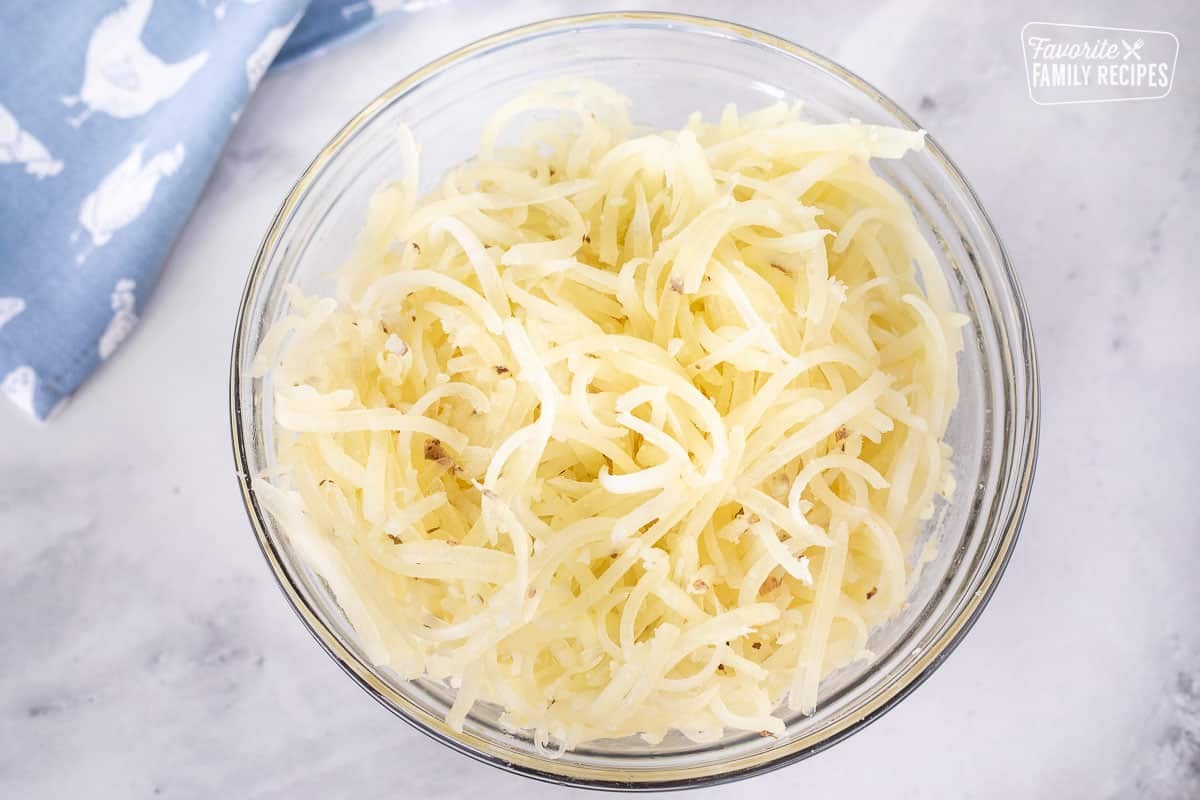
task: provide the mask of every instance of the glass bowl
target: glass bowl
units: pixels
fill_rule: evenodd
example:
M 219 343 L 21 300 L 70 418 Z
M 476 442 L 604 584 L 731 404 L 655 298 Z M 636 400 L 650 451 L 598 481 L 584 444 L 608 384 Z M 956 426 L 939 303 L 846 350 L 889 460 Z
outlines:
M 673 735 L 654 747 L 634 738 L 596 742 L 549 759 L 527 737 L 502 731 L 495 708 L 477 705 L 460 734 L 441 721 L 453 697 L 440 682 L 402 680 L 370 663 L 324 582 L 303 564 L 284 533 L 258 502 L 249 479 L 271 469 L 274 459 L 270 379 L 251 378 L 249 366 L 267 327 L 286 312 L 285 285 L 295 282 L 310 291 L 332 293 L 328 274 L 346 258 L 365 219 L 368 200 L 381 185 L 403 174 L 394 132 L 403 121 L 422 145 L 422 172 L 428 182 L 474 153 L 482 123 L 499 105 L 544 78 L 566 75 L 596 78 L 631 96 L 635 122 L 665 128 L 680 126 L 696 110 L 714 118 L 729 101 L 749 110 L 780 100 L 804 100 L 807 117 L 817 121 L 859 120 L 916 129 L 913 119 L 865 81 L 814 52 L 758 31 L 709 19 L 657 13 L 614 13 L 550 20 L 489 37 L 427 65 L 394 85 L 351 120 L 316 157 L 287 197 L 267 233 L 246 284 L 236 328 L 231 368 L 231 420 L 235 458 L 244 500 L 262 551 L 287 598 L 322 647 L 372 696 L 418 730 L 469 756 L 519 774 L 570 785 L 633 790 L 680 788 L 730 780 L 766 771 L 814 754 L 874 720 L 909 693 L 943 661 L 979 615 L 998 582 L 1017 536 L 1032 478 L 1038 426 L 1037 380 L 1032 335 L 1014 273 L 986 215 L 965 179 L 933 140 L 925 150 L 876 168 L 907 196 L 949 279 L 955 303 L 972 321 L 960 361 L 960 400 L 946 436 L 955 451 L 956 494 L 926 526 L 938 550 L 913 583 L 907 609 L 871 636 L 877 660 L 844 668 L 823 680 L 816 714 L 785 714 L 786 734 L 777 739 L 737 731 L 706 745 Z

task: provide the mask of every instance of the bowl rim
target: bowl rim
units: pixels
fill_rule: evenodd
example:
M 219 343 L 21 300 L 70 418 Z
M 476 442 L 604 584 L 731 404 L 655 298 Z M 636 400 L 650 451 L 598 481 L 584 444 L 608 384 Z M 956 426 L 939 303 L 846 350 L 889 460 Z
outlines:
M 290 218 L 321 171 L 353 134 L 395 99 L 443 71 L 482 52 L 525 40 L 586 27 L 608 27 L 629 24 L 667 29 L 682 28 L 755 43 L 816 66 L 860 91 L 891 116 L 914 129 L 919 125 L 891 99 L 852 71 L 809 49 L 764 31 L 724 20 L 672 12 L 618 11 L 562 16 L 522 25 L 478 39 L 418 68 L 376 96 L 332 137 L 297 179 L 275 215 L 257 251 L 241 297 L 233 338 L 229 392 L 231 432 L 235 467 L 243 502 L 261 551 L 281 592 L 314 639 L 348 676 L 380 704 L 420 732 L 462 754 L 505 771 L 553 784 L 592 789 L 624 791 L 664 791 L 718 785 L 773 771 L 823 751 L 880 718 L 924 682 L 962 641 L 990 600 L 1007 565 L 1023 521 L 1034 475 L 1040 428 L 1040 402 L 1036 350 L 1027 307 L 1009 256 L 978 196 L 951 159 L 930 135 L 925 146 L 949 179 L 958 186 L 999 255 L 1000 277 L 1015 316 L 1015 341 L 1008 346 L 1024 363 L 1013 365 L 1013 374 L 1023 372 L 1024 386 L 1024 418 L 1011 420 L 1015 433 L 1004 436 L 1006 447 L 1012 449 L 1012 470 L 1005 483 L 1016 490 L 991 527 L 1004 529 L 998 545 L 978 588 L 939 638 L 887 687 L 860 708 L 831 724 L 815 742 L 801 738 L 742 767 L 726 770 L 714 765 L 676 768 L 670 778 L 622 781 L 604 777 L 580 777 L 550 769 L 555 762 L 538 756 L 509 757 L 472 746 L 467 739 L 490 743 L 477 737 L 454 733 L 434 719 L 430 725 L 409 711 L 415 706 L 388 686 L 371 667 L 349 651 L 297 587 L 276 544 L 268 534 L 253 489 L 247 453 L 247 421 L 243 419 L 240 364 L 244 358 L 245 334 L 254 310 L 251 303 L 266 272 L 267 263 Z

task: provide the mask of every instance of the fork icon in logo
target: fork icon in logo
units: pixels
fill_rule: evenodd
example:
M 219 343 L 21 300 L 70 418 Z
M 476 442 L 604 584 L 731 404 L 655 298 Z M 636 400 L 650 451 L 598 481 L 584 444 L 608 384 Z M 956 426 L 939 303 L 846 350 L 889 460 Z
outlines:
M 1121 42 L 1125 50 L 1123 60 L 1127 61 L 1133 56 L 1137 61 L 1142 61 L 1142 56 L 1140 51 L 1144 45 L 1144 40 L 1139 38 L 1131 44 L 1127 41 L 1122 39 Z

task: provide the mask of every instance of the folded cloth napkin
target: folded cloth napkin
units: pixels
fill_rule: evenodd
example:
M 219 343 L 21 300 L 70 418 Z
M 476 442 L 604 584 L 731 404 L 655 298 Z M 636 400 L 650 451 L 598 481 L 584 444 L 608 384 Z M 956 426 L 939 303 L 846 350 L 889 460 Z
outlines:
M 170 247 L 196 201 L 247 98 L 272 64 L 294 59 L 372 21 L 380 11 L 413 5 L 395 0 L 54 0 L 0 0 L 0 271 L 0 391 L 35 418 L 46 419 L 131 332 Z

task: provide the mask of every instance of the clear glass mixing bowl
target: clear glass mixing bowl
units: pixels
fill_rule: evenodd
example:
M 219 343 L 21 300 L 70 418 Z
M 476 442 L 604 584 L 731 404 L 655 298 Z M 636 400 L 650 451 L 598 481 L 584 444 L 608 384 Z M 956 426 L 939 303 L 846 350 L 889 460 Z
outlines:
M 983 609 L 1013 548 L 1031 483 L 1038 427 L 1037 382 L 1032 334 L 1015 276 L 993 229 L 968 184 L 936 143 L 880 169 L 909 199 L 925 234 L 938 252 L 959 308 L 973 320 L 960 361 L 960 395 L 947 436 L 955 451 L 957 494 L 930 521 L 927 534 L 938 541 L 938 556 L 923 568 L 903 615 L 875 632 L 870 645 L 878 660 L 845 668 L 824 680 L 816 714 L 786 716 L 787 734 L 779 739 L 732 732 L 716 743 L 696 744 L 677 736 L 653 746 L 633 738 L 592 743 L 550 760 L 537 752 L 530 738 L 501 731 L 496 708 L 477 708 L 460 734 L 441 722 L 452 697 L 444 686 L 428 681 L 405 682 L 371 664 L 325 584 L 300 561 L 286 534 L 258 504 L 249 477 L 270 469 L 274 460 L 270 379 L 250 378 L 249 364 L 267 327 L 286 312 L 285 284 L 296 283 L 311 291 L 331 291 L 327 274 L 345 259 L 365 218 L 368 199 L 380 185 L 403 174 L 394 132 L 401 123 L 409 125 L 422 146 L 423 174 L 431 179 L 474 153 L 482 123 L 500 104 L 539 80 L 564 75 L 596 78 L 632 97 L 635 121 L 657 127 L 678 127 L 692 111 L 715 117 L 729 101 L 749 110 L 779 100 L 804 100 L 807 115 L 817 121 L 859 120 L 916 129 L 913 119 L 862 79 L 815 53 L 762 32 L 708 19 L 653 13 L 616 13 L 551 20 L 490 37 L 440 59 L 400 81 L 355 116 L 316 157 L 288 195 L 266 235 L 247 282 L 236 328 L 231 370 L 231 420 L 236 464 L 246 508 L 265 556 L 288 599 L 321 646 L 372 696 L 422 732 L 467 755 L 516 773 L 561 783 L 615 789 L 679 788 L 735 779 L 782 766 L 826 748 L 876 718 L 910 692 L 948 655 Z

